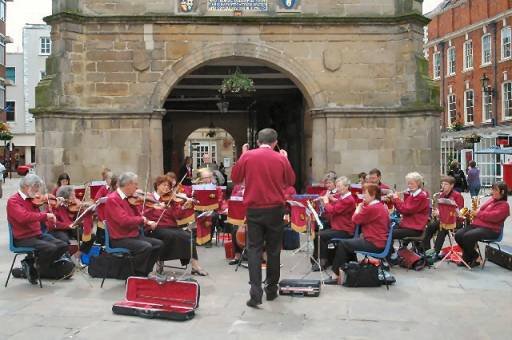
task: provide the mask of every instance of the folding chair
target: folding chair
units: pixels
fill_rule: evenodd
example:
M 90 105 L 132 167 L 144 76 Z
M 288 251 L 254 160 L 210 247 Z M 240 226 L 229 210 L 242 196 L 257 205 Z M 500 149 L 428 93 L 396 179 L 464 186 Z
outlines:
M 19 247 L 15 246 L 14 242 L 14 238 L 12 230 L 12 226 L 9 222 L 8 224 L 9 236 L 9 247 L 10 251 L 14 253 L 15 255 L 8 274 L 4 287 L 7 287 L 17 256 L 20 255 L 24 254 L 35 257 L 36 249 L 32 247 Z M 42 288 L 42 284 L 39 271 L 36 269 L 40 288 Z
M 482 266 L 482 271 L 484 268 L 485 264 L 487 260 L 487 257 L 484 258 L 482 255 L 478 242 L 486 243 L 488 245 L 492 244 L 496 244 L 496 245 L 500 251 L 501 249 L 499 243 L 500 242 L 501 242 L 503 238 L 504 228 L 504 224 L 501 228 L 501 232 L 497 238 L 493 240 L 481 240 L 477 242 L 477 246 L 476 247 L 480 257 L 483 259 Z

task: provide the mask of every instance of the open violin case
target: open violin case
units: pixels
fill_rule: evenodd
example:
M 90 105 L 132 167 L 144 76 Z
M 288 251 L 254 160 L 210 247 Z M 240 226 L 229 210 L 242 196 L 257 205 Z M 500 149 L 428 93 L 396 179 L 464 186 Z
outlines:
M 191 320 L 195 315 L 195 310 L 199 307 L 200 289 L 199 284 L 194 280 L 173 280 L 169 281 L 150 278 L 134 277 L 129 277 L 126 286 L 126 295 L 124 300 L 114 304 L 112 310 L 115 314 L 136 316 L 151 319 L 155 318 L 180 321 Z

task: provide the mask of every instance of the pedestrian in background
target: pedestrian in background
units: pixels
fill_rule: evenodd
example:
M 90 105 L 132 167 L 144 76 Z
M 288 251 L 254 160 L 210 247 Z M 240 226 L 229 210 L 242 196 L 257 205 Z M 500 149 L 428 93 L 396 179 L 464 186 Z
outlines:
M 457 160 L 455 160 L 451 162 L 450 167 L 450 171 L 448 172 L 448 176 L 452 176 L 455 180 L 454 190 L 458 191 L 459 192 L 463 192 L 467 190 L 467 184 L 466 177 Z
M 478 195 L 481 188 L 480 175 L 480 170 L 477 166 L 476 162 L 472 159 L 469 163 L 469 166 L 467 170 L 467 181 L 471 197 L 479 196 Z

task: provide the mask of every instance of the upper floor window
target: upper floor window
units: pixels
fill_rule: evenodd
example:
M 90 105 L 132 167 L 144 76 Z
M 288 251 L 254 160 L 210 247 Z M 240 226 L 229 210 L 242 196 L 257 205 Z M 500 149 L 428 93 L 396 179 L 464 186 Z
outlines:
M 440 52 L 436 52 L 433 56 L 433 78 L 435 79 L 439 79 L 441 75 L 441 54 Z
M 0 20 L 5 22 L 6 16 L 6 1 L 4 0 L 0 0 Z
M 11 121 L 9 122 L 15 121 L 15 102 L 13 101 L 6 101 L 5 111 L 6 113 L 6 121 Z
M 473 51 L 472 40 L 469 40 L 464 43 L 464 65 L 463 65 L 465 70 L 474 68 L 473 67 Z
M 474 120 L 474 91 L 472 90 L 468 90 L 464 92 L 464 105 L 465 123 L 468 124 L 473 124 Z
M 450 126 L 456 123 L 457 119 L 456 112 L 456 98 L 455 94 L 452 94 L 448 96 L 448 120 L 449 126 Z
M 491 47 L 491 35 L 489 34 L 485 34 L 482 38 L 482 65 L 486 65 L 491 63 L 492 52 Z
M 455 47 L 449 47 L 447 51 L 447 67 L 448 75 L 454 75 L 456 71 L 456 60 Z
M 6 79 L 10 80 L 14 85 L 16 82 L 16 71 L 15 67 L 6 67 L 5 76 L 6 74 Z
M 491 93 L 487 91 L 483 91 L 482 96 L 482 103 L 483 121 L 490 121 L 492 118 L 492 95 Z
M 512 56 L 511 45 L 511 36 L 512 32 L 510 27 L 504 27 L 501 31 L 501 59 L 504 59 L 509 58 Z
M 51 41 L 50 37 L 40 37 L 40 54 L 43 55 L 47 55 L 51 54 Z
M 5 45 L 4 43 L 0 41 L 0 65 L 5 65 Z
M 502 97 L 503 99 L 503 113 L 504 119 L 511 119 L 512 117 L 512 83 L 508 82 L 503 84 L 503 93 Z

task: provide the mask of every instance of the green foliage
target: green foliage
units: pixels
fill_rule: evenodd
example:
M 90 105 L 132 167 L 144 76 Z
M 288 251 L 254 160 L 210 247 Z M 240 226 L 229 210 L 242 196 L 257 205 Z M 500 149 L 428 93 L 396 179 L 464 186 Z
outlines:
M 220 88 L 218 91 L 223 95 L 230 94 L 245 94 L 250 93 L 256 91 L 253 80 L 246 75 L 242 73 L 238 67 L 235 72 L 228 77 L 224 79 Z

